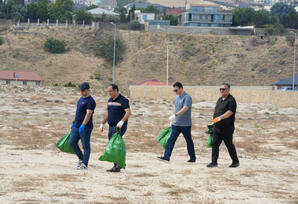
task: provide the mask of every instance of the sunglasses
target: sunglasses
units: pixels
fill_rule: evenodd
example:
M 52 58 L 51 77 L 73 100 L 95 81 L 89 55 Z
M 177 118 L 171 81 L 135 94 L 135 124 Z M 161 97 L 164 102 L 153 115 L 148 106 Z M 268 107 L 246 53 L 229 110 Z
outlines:
M 218 90 L 223 91 L 227 90 L 225 89 L 227 88 L 221 88 Z
M 178 91 L 178 89 L 174 89 L 173 92 L 177 93 Z

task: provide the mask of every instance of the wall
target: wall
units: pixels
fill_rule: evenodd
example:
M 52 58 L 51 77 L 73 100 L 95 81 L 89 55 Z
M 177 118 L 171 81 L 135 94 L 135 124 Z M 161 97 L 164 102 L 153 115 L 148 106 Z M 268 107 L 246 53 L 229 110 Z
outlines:
M 181 26 L 162 26 L 150 25 L 146 27 L 146 30 L 149 32 L 156 32 L 183 33 L 205 34 L 224 35 L 233 35 L 237 34 L 246 35 L 251 35 L 253 34 L 253 30 L 252 29 L 244 30 L 242 28 L 241 32 L 237 32 L 239 31 L 234 29 L 236 28 L 224 27 L 201 27 Z
M 21 80 L 15 81 L 17 80 L 10 80 L 10 85 L 16 85 L 20 86 L 23 85 L 23 81 Z M 27 86 L 36 86 L 36 81 L 27 81 Z M 0 80 L 0 85 L 6 85 L 6 80 Z M 41 82 L 40 84 L 42 84 Z
M 250 87 L 242 86 L 238 86 L 236 87 L 232 87 L 231 90 L 232 95 L 236 98 L 237 102 L 244 103 L 260 103 L 271 104 L 275 105 L 279 107 L 293 107 L 298 108 L 298 92 L 288 92 L 276 90 L 272 91 L 272 87 L 264 87 L 254 86 Z M 160 99 L 167 100 L 174 100 L 174 94 L 171 87 L 161 86 L 130 86 L 130 97 L 132 100 L 139 99 L 151 99 L 156 100 Z M 186 86 L 185 89 L 192 97 L 194 102 L 211 101 L 216 101 L 219 96 L 219 87 L 215 86 Z

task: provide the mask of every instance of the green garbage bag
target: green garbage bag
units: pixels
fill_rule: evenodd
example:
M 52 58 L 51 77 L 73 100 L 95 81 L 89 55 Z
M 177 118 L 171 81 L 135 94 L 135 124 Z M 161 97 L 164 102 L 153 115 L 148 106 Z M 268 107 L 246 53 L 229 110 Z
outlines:
M 206 134 L 209 134 L 209 137 L 207 141 L 207 145 L 210 147 L 212 147 L 213 133 L 213 131 L 214 125 L 208 125 L 208 131 L 206 131 Z
M 158 141 L 164 149 L 165 149 L 167 145 L 172 131 L 171 127 L 166 127 L 168 128 L 164 128 L 160 133 L 158 136 Z
M 56 147 L 62 151 L 62 152 L 74 154 L 74 152 L 72 148 L 69 144 L 70 134 L 70 132 L 68 133 L 64 136 L 56 143 Z
M 126 146 L 118 130 L 118 132 L 114 134 L 108 143 L 104 153 L 102 156 L 100 156 L 98 160 L 102 161 L 106 161 L 115 163 L 119 166 L 123 168 L 127 167 L 126 166 Z

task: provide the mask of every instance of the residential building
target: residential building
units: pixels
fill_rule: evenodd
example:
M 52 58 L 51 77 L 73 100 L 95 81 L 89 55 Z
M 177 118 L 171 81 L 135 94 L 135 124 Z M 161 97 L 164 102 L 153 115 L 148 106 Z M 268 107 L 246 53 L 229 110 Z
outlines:
M 185 8 L 179 7 L 181 8 L 169 8 L 166 13 L 168 15 L 172 15 L 178 17 L 178 24 L 182 24 L 183 14 L 185 12 Z
M 286 79 L 282 79 L 272 84 L 272 86 L 276 89 L 291 88 L 293 85 L 293 76 L 290 77 Z M 296 74 L 294 78 L 295 84 L 294 82 L 294 86 L 295 90 L 298 90 L 298 74 Z
M 125 8 L 129 11 L 134 5 L 136 9 L 139 9 L 146 8 L 152 4 L 149 3 L 130 3 L 124 6 L 124 8 Z
M 5 85 L 3 84 L 10 85 L 10 84 L 17 85 L 25 85 L 36 86 L 40 86 L 43 80 L 37 72 L 33 72 L 15 71 L 0 71 L 0 84 Z
M 143 13 L 139 10 L 136 10 L 135 13 L 136 16 L 138 21 L 142 24 L 144 24 L 149 21 L 155 20 L 155 14 L 153 13 Z
M 117 0 L 95 0 L 96 4 L 97 5 L 101 8 L 108 10 L 112 10 L 116 8 L 117 8 Z
M 137 84 L 137 85 L 142 86 L 163 86 L 167 85 L 163 82 L 159 81 L 155 79 L 151 79 L 144 81 Z
M 222 10 L 220 6 L 216 4 L 211 4 L 204 3 L 200 4 L 192 5 L 188 4 L 186 7 L 186 12 L 184 12 L 183 19 L 183 24 L 186 26 L 191 26 L 212 27 L 230 27 L 232 24 L 232 11 Z
M 114 12 L 110 10 L 106 10 L 101 8 L 95 8 L 87 11 L 92 14 L 95 17 L 101 17 L 103 15 L 111 16 L 115 17 L 119 17 L 119 14 Z

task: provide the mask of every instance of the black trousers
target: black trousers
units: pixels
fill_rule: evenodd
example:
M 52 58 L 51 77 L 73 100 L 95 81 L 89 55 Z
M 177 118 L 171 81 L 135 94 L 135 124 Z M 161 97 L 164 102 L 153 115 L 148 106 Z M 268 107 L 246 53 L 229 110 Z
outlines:
M 230 127 L 232 128 L 219 129 L 221 128 L 214 128 L 213 134 L 212 149 L 212 162 L 217 163 L 217 161 L 219 154 L 219 147 L 221 144 L 223 140 L 228 150 L 230 156 L 233 162 L 239 162 L 237 155 L 236 149 L 234 144 L 233 143 L 233 139 L 234 127 Z

